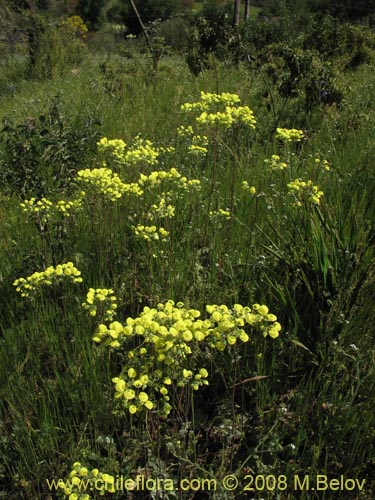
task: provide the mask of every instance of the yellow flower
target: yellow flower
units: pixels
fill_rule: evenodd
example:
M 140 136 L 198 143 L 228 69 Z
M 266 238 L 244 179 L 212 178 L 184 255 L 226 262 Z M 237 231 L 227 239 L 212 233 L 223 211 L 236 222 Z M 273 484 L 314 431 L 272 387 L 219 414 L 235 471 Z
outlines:
M 112 379 L 112 380 L 115 384 L 116 391 L 120 392 L 118 393 L 123 393 L 125 389 L 126 385 L 124 380 L 117 377 L 115 378 Z
M 88 469 L 85 467 L 81 467 L 79 471 L 80 476 L 83 477 L 87 476 L 88 472 Z
M 302 130 L 294 129 L 281 128 L 277 128 L 275 136 L 276 138 L 281 140 L 287 143 L 292 142 L 298 142 L 302 140 L 304 136 L 304 132 Z
M 124 395 L 125 399 L 130 400 L 135 398 L 135 391 L 132 389 L 127 389 L 124 393 Z
M 143 403 L 144 403 L 149 400 L 147 393 L 143 392 L 140 392 L 138 396 L 139 400 Z

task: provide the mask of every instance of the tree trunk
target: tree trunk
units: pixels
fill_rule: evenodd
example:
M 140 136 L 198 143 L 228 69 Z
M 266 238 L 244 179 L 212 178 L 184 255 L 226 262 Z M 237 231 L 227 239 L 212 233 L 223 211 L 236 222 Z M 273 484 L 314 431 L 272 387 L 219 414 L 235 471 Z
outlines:
M 235 27 L 239 26 L 240 22 L 240 12 L 241 0 L 234 0 L 234 25 Z
M 250 16 L 250 0 L 245 0 L 245 5 L 244 18 L 245 22 L 249 20 Z
M 151 55 L 155 54 L 154 53 L 153 46 L 148 32 L 146 27 L 143 22 L 138 10 L 135 4 L 134 0 L 130 0 L 131 5 L 136 16 L 145 36 L 147 45 L 148 45 Z

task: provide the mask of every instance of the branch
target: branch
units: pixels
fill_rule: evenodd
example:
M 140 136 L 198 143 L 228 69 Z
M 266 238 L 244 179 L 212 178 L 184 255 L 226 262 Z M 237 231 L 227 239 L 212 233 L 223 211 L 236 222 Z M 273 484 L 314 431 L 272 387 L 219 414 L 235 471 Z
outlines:
M 137 18 L 144 33 L 146 40 L 148 46 L 151 53 L 152 54 L 154 53 L 152 44 L 151 39 L 148 32 L 146 27 L 143 22 L 136 6 L 134 0 L 130 0 L 130 2 Z

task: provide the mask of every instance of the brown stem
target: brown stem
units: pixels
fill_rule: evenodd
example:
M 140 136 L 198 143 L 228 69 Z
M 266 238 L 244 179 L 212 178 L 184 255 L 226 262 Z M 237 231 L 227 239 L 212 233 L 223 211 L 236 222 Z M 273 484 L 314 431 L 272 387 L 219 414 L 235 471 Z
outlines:
M 151 39 L 148 32 L 146 27 L 143 22 L 140 15 L 135 3 L 134 0 L 130 0 L 130 2 L 137 18 L 145 36 L 147 44 L 149 48 L 151 55 L 154 53 L 152 44 Z

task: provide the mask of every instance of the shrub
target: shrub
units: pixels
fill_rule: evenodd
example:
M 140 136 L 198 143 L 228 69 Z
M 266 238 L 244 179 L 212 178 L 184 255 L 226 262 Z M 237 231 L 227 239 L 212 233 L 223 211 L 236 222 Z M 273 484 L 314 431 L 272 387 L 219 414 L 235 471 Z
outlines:
M 0 135 L 0 184 L 6 193 L 13 193 L 23 198 L 27 196 L 45 196 L 49 193 L 66 189 L 69 184 L 69 178 L 78 168 L 92 157 L 95 153 L 98 136 L 98 123 L 91 118 L 83 122 L 75 123 L 64 115 L 60 108 L 59 98 L 55 97 L 51 102 L 46 112 L 37 118 L 29 117 L 22 124 L 14 124 L 10 118 L 5 119 Z
M 324 60 L 337 60 L 341 67 L 345 68 L 354 67 L 364 63 L 373 61 L 374 58 L 372 52 L 375 47 L 375 36 L 373 32 L 364 26 L 357 26 L 346 23 L 341 23 L 336 19 L 330 16 L 316 16 L 312 18 L 311 25 L 304 37 L 303 48 L 317 50 Z
M 281 43 L 268 46 L 259 58 L 258 63 L 262 71 L 266 73 L 276 87 L 278 94 L 285 99 L 299 99 L 304 110 L 310 111 L 315 107 L 335 104 L 339 104 L 343 98 L 343 94 L 337 84 L 336 77 L 336 72 L 330 63 L 322 61 L 314 51 L 295 48 L 286 44 Z
M 31 72 L 32 76 L 39 78 L 52 78 L 59 76 L 65 72 L 67 68 L 80 64 L 87 53 L 87 49 L 84 41 L 88 29 L 79 16 L 73 16 L 58 25 L 47 26 L 44 30 L 39 31 L 37 35 L 38 39 L 38 43 L 33 57 Z

